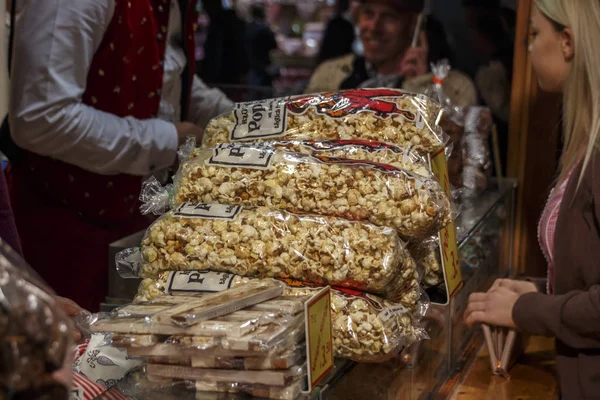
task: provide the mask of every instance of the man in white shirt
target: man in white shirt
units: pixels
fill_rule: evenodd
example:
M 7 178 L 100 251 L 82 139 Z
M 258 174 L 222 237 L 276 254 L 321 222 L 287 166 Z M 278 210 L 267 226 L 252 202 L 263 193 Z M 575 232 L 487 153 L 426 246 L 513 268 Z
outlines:
M 209 88 L 193 74 L 195 2 L 188 0 L 20 0 L 18 4 L 12 75 L 11 103 L 9 113 L 12 139 L 25 153 L 23 160 L 15 164 L 9 178 L 16 219 L 26 258 L 60 294 L 72 298 L 84 307 L 96 309 L 106 292 L 108 243 L 142 228 L 148 223 L 140 220 L 136 202 L 142 177 L 172 166 L 176 160 L 176 149 L 187 136 L 201 137 L 201 128 L 213 117 L 230 109 L 234 105 L 222 92 Z M 75 283 L 85 277 L 88 282 Z

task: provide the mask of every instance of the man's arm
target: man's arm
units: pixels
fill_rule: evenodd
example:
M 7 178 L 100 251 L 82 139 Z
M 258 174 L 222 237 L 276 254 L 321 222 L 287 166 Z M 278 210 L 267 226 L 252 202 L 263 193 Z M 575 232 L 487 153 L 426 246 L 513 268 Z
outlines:
M 191 103 L 189 120 L 204 129 L 211 119 L 221 114 L 232 110 L 234 103 L 221 91 L 217 89 L 209 88 L 199 77 L 195 76 L 194 78 L 191 96 Z
M 141 120 L 129 117 L 123 118 L 97 110 L 82 103 L 82 96 L 85 90 L 89 68 L 114 13 L 114 0 L 25 0 L 16 26 L 11 92 L 10 121 L 13 139 L 20 147 L 42 155 L 50 156 L 93 172 L 104 174 L 123 173 L 145 175 L 151 172 L 151 166 L 158 169 L 170 166 L 175 160 L 178 137 L 175 125 L 157 119 Z

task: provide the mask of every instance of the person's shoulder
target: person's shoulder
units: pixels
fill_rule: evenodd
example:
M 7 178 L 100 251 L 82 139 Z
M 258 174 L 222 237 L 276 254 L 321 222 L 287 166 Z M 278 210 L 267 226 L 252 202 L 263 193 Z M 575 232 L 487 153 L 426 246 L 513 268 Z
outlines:
M 473 81 L 465 74 L 459 71 L 451 70 L 446 78 L 444 79 L 443 86 L 444 91 L 454 105 L 462 107 L 477 105 L 477 92 Z M 411 92 L 420 93 L 424 93 L 432 84 L 434 76 L 432 72 L 418 77 L 405 80 L 403 85 L 403 89 Z
M 458 84 L 473 84 L 473 82 L 471 78 L 466 74 L 460 71 L 456 70 L 450 70 L 448 76 L 445 81 L 446 81 Z
M 305 91 L 306 93 L 310 93 L 337 90 L 344 79 L 352 73 L 353 66 L 356 56 L 352 53 L 347 55 L 323 62 L 315 70 Z
M 455 105 L 460 106 L 473 106 L 477 104 L 477 91 L 473 80 L 467 75 L 462 72 L 455 70 L 451 70 L 444 81 L 444 89 Z
M 351 53 L 346 55 L 329 60 L 322 63 L 318 66 L 316 70 L 332 70 L 339 69 L 344 70 L 351 69 L 353 64 L 356 57 L 354 54 Z

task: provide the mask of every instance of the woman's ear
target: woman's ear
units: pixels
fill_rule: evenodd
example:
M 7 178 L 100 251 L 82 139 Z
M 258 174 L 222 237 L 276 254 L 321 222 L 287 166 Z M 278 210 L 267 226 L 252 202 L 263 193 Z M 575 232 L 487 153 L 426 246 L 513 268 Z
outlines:
M 569 28 L 565 28 L 561 33 L 561 49 L 566 62 L 573 60 L 575 49 L 572 30 Z

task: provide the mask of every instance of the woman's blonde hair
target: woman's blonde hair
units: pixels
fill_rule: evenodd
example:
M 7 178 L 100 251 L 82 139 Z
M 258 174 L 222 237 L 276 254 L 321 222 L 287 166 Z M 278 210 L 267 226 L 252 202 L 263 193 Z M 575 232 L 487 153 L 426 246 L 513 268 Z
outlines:
M 596 150 L 600 148 L 600 51 L 597 42 L 600 37 L 600 2 L 595 0 L 535 0 L 536 5 L 542 14 L 549 18 L 557 28 L 567 27 L 572 31 L 575 50 L 571 70 L 565 85 L 563 100 L 563 113 L 564 146 L 560 166 L 560 180 L 564 179 L 571 170 L 583 159 L 583 169 L 579 179 L 580 183 L 584 172 L 589 165 Z

